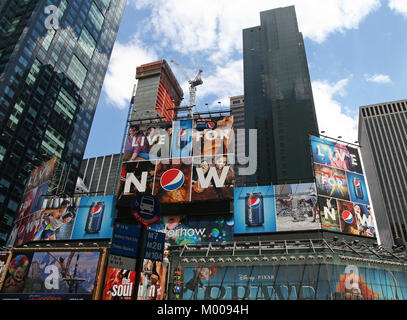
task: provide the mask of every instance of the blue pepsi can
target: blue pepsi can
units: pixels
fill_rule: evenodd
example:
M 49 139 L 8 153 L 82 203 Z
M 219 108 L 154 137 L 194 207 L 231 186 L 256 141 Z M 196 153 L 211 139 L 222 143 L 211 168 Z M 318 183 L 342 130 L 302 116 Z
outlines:
M 260 226 L 264 224 L 264 205 L 262 193 L 258 192 L 256 193 L 247 193 L 245 199 L 245 222 L 247 226 L 251 227 L 256 226 Z
M 105 203 L 103 202 L 93 202 L 90 208 L 87 219 L 85 230 L 88 234 L 98 233 L 101 229 L 103 218 L 105 207 Z
M 180 149 L 181 149 L 185 148 L 188 144 L 189 142 L 189 138 L 190 134 L 189 133 L 189 129 L 184 129 L 182 127 L 178 133 L 177 147 Z
M 353 183 L 354 193 L 356 197 L 356 198 L 360 199 L 364 199 L 364 195 L 363 190 L 360 179 L 358 178 L 353 178 Z

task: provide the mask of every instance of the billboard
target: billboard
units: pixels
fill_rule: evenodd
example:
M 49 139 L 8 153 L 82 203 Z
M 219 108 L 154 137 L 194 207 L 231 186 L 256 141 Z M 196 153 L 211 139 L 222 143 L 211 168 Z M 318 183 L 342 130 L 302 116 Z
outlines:
M 15 253 L 12 258 L 0 293 L 0 299 L 11 299 L 32 300 L 36 299 L 75 300 L 79 299 L 84 300 L 92 299 L 95 287 L 95 283 L 99 268 L 100 252 L 93 252 L 89 251 L 83 252 L 76 251 L 66 252 L 51 251 L 47 252 L 31 252 Z
M 8 245 L 13 246 L 18 246 L 33 241 L 75 240 L 84 239 L 106 239 L 111 238 L 113 230 L 113 220 L 115 209 L 115 196 L 100 196 L 98 197 L 74 198 L 51 198 L 43 199 L 39 210 L 32 212 L 32 206 L 29 214 L 24 213 L 16 220 L 8 241 Z M 34 201 L 34 207 L 36 206 Z
M 136 197 L 142 194 L 150 194 L 156 196 L 162 204 L 202 201 L 233 200 L 234 168 L 233 170 L 234 152 L 233 116 L 226 116 L 209 119 L 187 120 L 178 120 L 171 123 L 166 123 L 131 126 L 129 132 L 124 153 L 117 205 L 121 207 L 131 207 Z
M 362 169 L 362 165 L 358 149 L 350 146 L 320 138 L 311 136 L 311 145 L 314 163 L 314 167 L 317 191 L 318 195 L 318 209 L 321 220 L 322 228 L 327 230 L 375 238 L 376 236 L 375 220 L 373 211 L 370 204 L 366 180 Z
M 167 300 L 167 275 L 168 263 L 165 262 L 155 261 L 144 259 L 143 262 L 143 267 L 140 276 L 140 281 L 137 296 L 137 300 Z
M 32 171 L 29 177 L 25 187 L 24 194 L 37 187 L 50 180 L 51 180 L 57 159 L 56 157 L 55 157 L 50 160 L 44 163 L 43 164 Z
M 233 215 L 219 216 L 212 216 L 168 216 L 162 217 L 160 222 L 151 226 L 151 230 L 162 232 L 166 234 L 166 242 L 171 245 L 196 244 L 214 242 L 220 243 L 233 241 L 233 232 L 234 222 Z
M 183 300 L 343 300 L 394 300 L 407 298 L 407 273 L 364 267 L 358 267 L 358 274 L 352 274 L 347 266 L 341 265 L 327 265 L 323 264 L 315 265 L 265 265 L 189 267 L 183 268 L 183 285 L 181 293 Z M 347 290 L 346 281 L 352 281 L 352 288 Z
M 0 252 L 0 280 L 2 277 L 3 273 L 5 270 L 6 263 L 10 253 L 8 252 Z
M 135 283 L 136 272 L 134 271 L 117 268 L 108 267 L 106 270 L 103 291 L 102 296 L 102 300 L 131 300 L 133 295 Z
M 315 230 L 321 228 L 317 208 L 317 196 L 315 183 L 305 183 L 301 184 L 293 184 L 269 186 L 260 186 L 239 188 L 235 188 L 234 193 L 234 213 L 235 225 L 234 230 L 235 234 L 268 233 L 290 231 Z

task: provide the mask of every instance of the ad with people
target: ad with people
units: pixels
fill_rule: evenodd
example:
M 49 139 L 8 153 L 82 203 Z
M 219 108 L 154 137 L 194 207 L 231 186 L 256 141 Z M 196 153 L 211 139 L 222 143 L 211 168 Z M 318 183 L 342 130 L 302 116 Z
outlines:
M 368 237 L 376 238 L 375 218 L 369 197 L 365 175 L 364 175 L 358 149 L 354 147 L 325 139 L 311 136 L 311 144 L 314 163 L 315 176 L 318 195 L 318 211 L 321 218 L 322 227 L 327 230 Z
M 115 209 L 115 202 L 116 196 L 99 196 L 97 197 L 71 198 L 48 198 L 43 200 L 40 210 L 33 212 L 21 219 L 16 220 L 8 241 L 9 245 L 17 247 L 29 242 L 36 241 L 70 240 L 81 239 L 110 239 L 113 231 L 113 221 Z
M 11 260 L 0 294 L 0 299 L 41 300 L 89 300 L 93 298 L 95 283 L 99 270 L 100 251 L 91 252 L 89 251 L 83 252 L 77 251 L 67 252 L 49 251 L 51 252 L 29 252 L 15 253 Z

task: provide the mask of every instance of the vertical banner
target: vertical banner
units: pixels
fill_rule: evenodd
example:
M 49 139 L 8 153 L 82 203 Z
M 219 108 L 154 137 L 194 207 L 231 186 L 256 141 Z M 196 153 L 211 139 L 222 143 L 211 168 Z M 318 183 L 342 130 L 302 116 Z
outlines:
M 365 176 L 362 167 L 358 149 L 341 143 L 311 136 L 311 145 L 314 164 L 315 176 L 318 195 L 318 205 L 321 218 L 322 228 L 328 230 L 375 238 L 376 236 L 375 223 L 367 188 Z

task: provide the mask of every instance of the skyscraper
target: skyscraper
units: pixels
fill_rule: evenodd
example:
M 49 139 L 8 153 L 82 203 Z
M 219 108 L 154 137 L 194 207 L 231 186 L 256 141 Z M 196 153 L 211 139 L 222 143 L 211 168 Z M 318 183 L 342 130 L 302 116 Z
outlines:
M 112 1 L 108 0 L 40 0 L 34 1 L 20 0 L 2 1 L 0 8 L 0 105 L 0 243 L 4 242 L 7 236 L 24 189 L 24 185 L 31 169 L 42 161 L 56 156 L 68 175 L 64 193 L 73 192 L 108 64 L 125 5 L 127 0 Z M 59 8 L 56 12 L 50 4 Z
M 235 96 L 230 98 L 230 112 L 232 116 L 233 114 L 234 120 L 234 128 L 237 130 L 242 129 L 240 130 L 245 130 L 245 118 L 244 107 L 245 109 L 244 100 L 244 96 L 242 95 L 240 96 Z M 244 136 L 240 136 L 236 135 L 236 146 L 235 144 L 236 152 L 237 157 L 241 156 L 243 157 L 245 156 L 244 151 L 245 145 Z M 236 185 L 244 185 L 246 176 L 239 175 L 239 168 L 244 166 L 236 163 L 234 167 L 235 171 L 235 181 Z
M 376 218 L 380 239 L 384 246 L 390 247 L 395 243 L 407 243 L 407 197 L 406 193 L 407 177 L 407 143 L 406 139 L 407 131 L 407 100 L 403 100 L 364 106 L 360 107 L 359 118 L 359 142 L 361 146 L 361 151 Z
M 258 168 L 256 174 L 247 178 L 248 183 L 266 184 L 279 184 L 287 182 L 310 180 L 313 176 L 309 144 L 309 134 L 318 134 L 318 128 L 309 73 L 304 45 L 303 37 L 298 28 L 295 10 L 294 6 L 265 11 L 260 13 L 261 25 L 243 30 L 244 91 L 245 101 L 245 113 L 246 129 L 257 129 L 257 158 Z
M 131 115 L 131 120 L 138 120 L 159 118 L 163 121 L 170 121 L 174 120 L 176 113 L 175 108 L 179 107 L 183 98 L 183 92 L 171 69 L 165 60 L 155 62 L 146 64 L 138 67 L 136 71 L 136 79 L 138 79 L 137 89 L 134 99 L 134 108 Z

